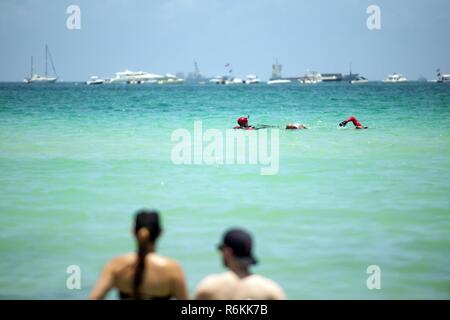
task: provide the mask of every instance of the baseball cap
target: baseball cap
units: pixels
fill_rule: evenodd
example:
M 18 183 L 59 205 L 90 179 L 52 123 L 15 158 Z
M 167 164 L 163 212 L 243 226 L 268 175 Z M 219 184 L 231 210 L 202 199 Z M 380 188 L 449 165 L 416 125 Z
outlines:
M 241 260 L 247 260 L 251 264 L 257 264 L 257 259 L 253 256 L 252 251 L 253 242 L 250 234 L 246 231 L 242 229 L 237 228 L 233 228 L 226 231 L 223 237 L 222 243 L 218 244 L 218 249 L 222 249 L 225 247 L 231 248 L 235 257 Z

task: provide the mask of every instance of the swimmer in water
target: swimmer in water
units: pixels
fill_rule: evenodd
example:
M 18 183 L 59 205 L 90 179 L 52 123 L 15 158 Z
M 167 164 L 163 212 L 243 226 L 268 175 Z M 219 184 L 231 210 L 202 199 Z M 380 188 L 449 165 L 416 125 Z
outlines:
M 356 130 L 357 129 L 368 129 L 368 127 L 364 127 L 353 115 L 346 120 L 345 120 L 338 125 L 344 128 L 348 122 L 352 122 L 354 125 Z
M 296 130 L 303 129 L 307 129 L 307 127 L 302 124 L 297 123 L 291 124 L 293 123 L 288 123 L 290 124 L 287 124 L 285 129 Z
M 251 126 L 249 126 L 248 122 L 248 118 L 246 117 L 241 117 L 237 119 L 238 126 L 235 126 L 234 129 L 251 130 L 257 129 L 255 127 Z
M 251 130 L 263 129 L 270 128 L 279 128 L 278 126 L 268 125 L 258 125 L 257 127 L 251 126 L 249 126 L 248 121 L 248 117 L 241 117 L 237 119 L 238 124 L 239 125 L 234 127 L 234 129 Z M 298 123 L 290 123 L 286 125 L 285 129 L 295 130 L 302 129 L 307 129 L 307 127 L 302 124 Z

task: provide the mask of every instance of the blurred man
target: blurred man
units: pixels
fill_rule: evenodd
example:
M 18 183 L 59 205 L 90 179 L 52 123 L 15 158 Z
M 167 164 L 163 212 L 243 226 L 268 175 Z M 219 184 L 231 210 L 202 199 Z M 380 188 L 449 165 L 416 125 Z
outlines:
M 222 254 L 223 263 L 230 270 L 220 274 L 210 275 L 201 281 L 196 290 L 194 295 L 195 299 L 206 300 L 241 300 L 248 299 L 263 300 L 276 299 L 280 300 L 286 298 L 285 294 L 280 286 L 270 279 L 250 273 L 250 266 L 256 264 L 257 260 L 252 253 L 252 239 L 249 233 L 241 229 L 230 229 L 224 234 L 223 241 L 218 247 Z

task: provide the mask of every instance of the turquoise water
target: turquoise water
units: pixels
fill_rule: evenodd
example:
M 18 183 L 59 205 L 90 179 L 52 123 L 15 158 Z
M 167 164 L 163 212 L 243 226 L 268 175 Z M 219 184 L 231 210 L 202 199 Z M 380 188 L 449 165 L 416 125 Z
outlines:
M 0 84 L 0 298 L 79 299 L 86 298 L 106 260 L 135 248 L 131 233 L 132 213 L 143 206 L 161 210 L 165 231 L 159 243 L 159 251 L 180 261 L 185 271 L 190 293 L 205 275 L 224 270 L 215 246 L 225 228 L 242 225 L 253 233 L 260 264 L 253 271 L 278 281 L 291 299 L 369 299 L 450 298 L 450 85 L 430 83 L 415 83 L 392 85 L 378 83 L 356 86 L 340 84 L 269 86 L 265 85 L 245 86 L 169 86 L 133 85 L 92 87 L 67 83 L 48 86 Z M 249 114 L 253 124 L 283 125 L 289 122 L 303 122 L 311 129 L 304 131 L 280 131 L 280 162 L 278 175 L 261 176 L 259 165 L 174 165 L 170 157 L 173 144 L 170 138 L 174 129 L 185 128 L 192 131 L 195 120 L 203 120 L 203 127 L 224 130 L 233 126 L 237 117 Z M 66 290 L 66 267 L 79 264 L 82 274 L 82 290 Z M 368 265 L 378 265 L 381 269 L 381 290 L 367 290 Z M 353 114 L 370 130 L 353 130 L 351 124 L 341 129 L 336 124 Z

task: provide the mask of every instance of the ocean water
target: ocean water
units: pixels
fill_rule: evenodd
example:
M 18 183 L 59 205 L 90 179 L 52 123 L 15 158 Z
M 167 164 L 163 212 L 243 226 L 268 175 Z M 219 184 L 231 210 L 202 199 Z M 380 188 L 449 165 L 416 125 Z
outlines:
M 274 279 L 283 287 L 289 299 L 450 299 L 450 85 L 431 83 L 349 85 L 345 83 L 336 84 L 269 86 L 264 84 L 251 86 L 182 85 L 178 86 L 122 85 L 87 86 L 80 84 L 30 85 L 0 83 L 0 298 L 63 299 L 86 299 L 103 265 L 112 257 L 135 249 L 131 231 L 133 213 L 141 207 L 156 208 L 162 213 L 164 231 L 157 250 L 178 260 L 184 268 L 190 293 L 205 275 L 224 271 L 216 245 L 225 229 L 234 226 L 246 227 L 254 236 L 256 255 L 260 262 L 252 271 Z M 250 123 L 282 126 L 289 122 L 302 122 L 310 129 L 299 131 L 279 131 L 279 172 L 275 175 L 260 175 L 260 165 L 175 165 L 171 160 L 172 132 L 183 127 L 193 132 L 194 120 L 202 120 L 203 129 L 213 128 L 223 130 L 235 126 L 236 117 L 250 115 Z M 81 290 L 68 290 L 66 269 L 70 264 L 81 267 Z M 381 290 L 369 290 L 366 285 L 369 265 L 378 265 L 381 271 Z M 336 124 L 354 114 L 369 130 L 354 130 L 351 123 L 342 129 Z

